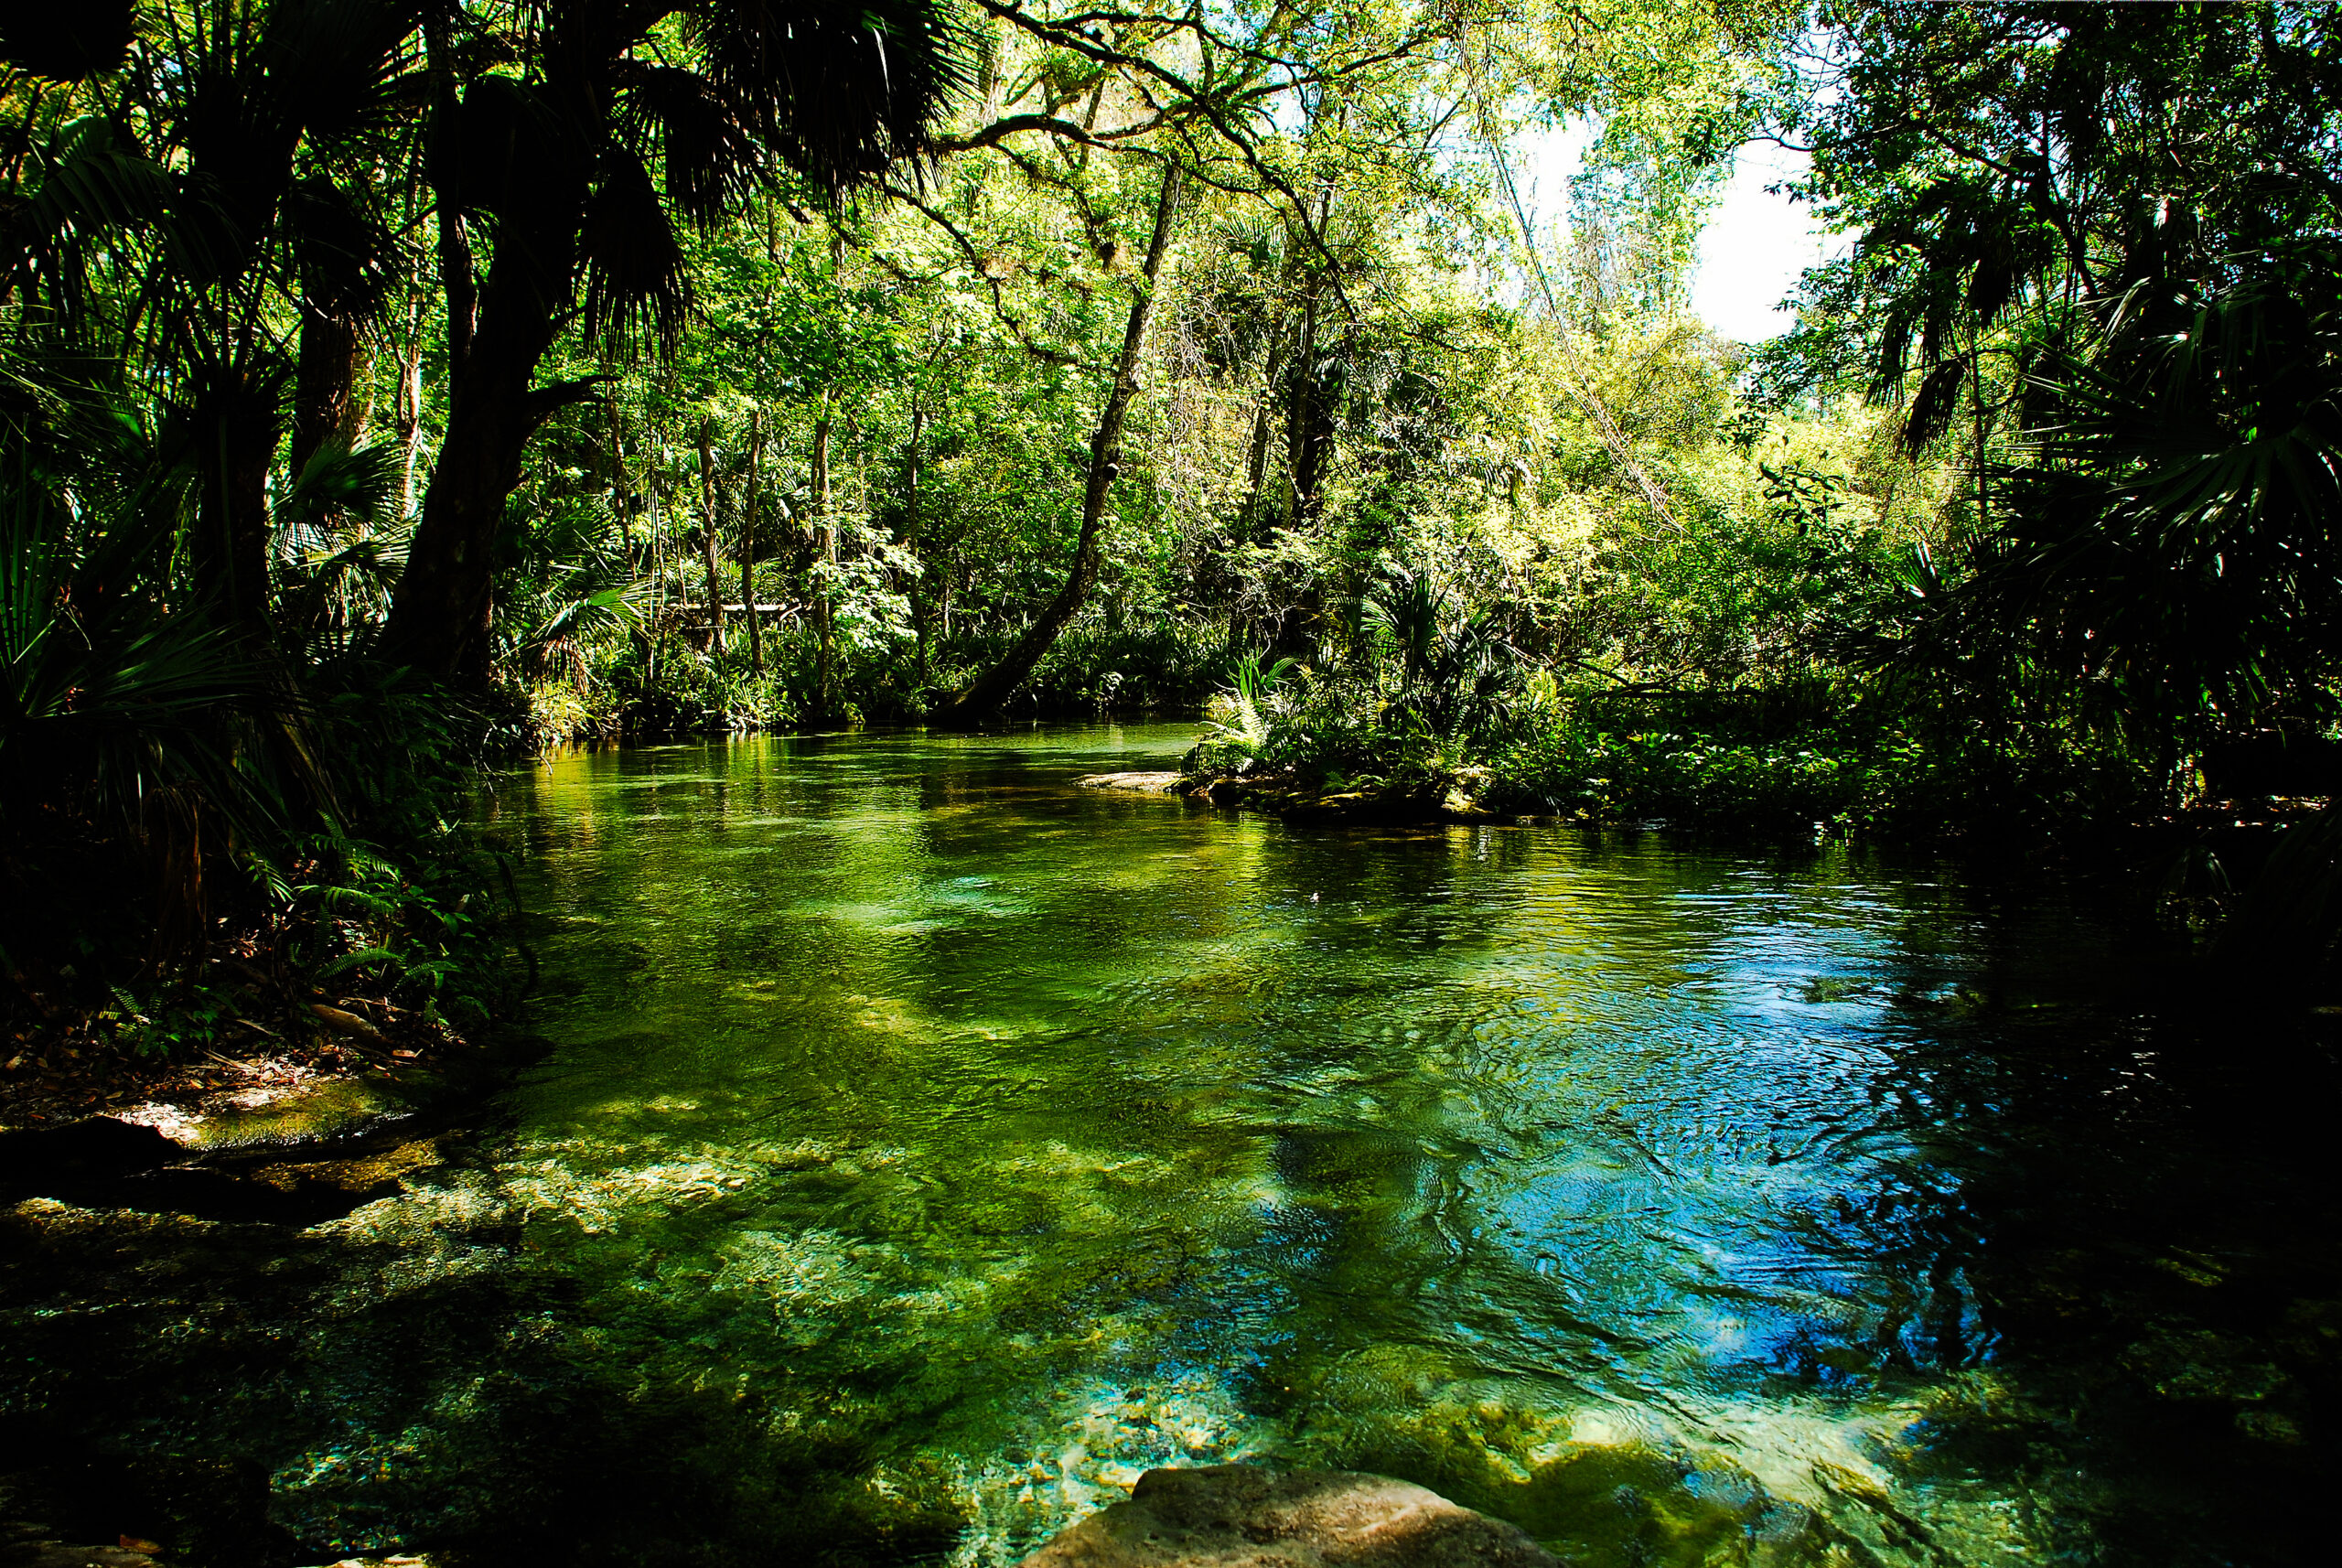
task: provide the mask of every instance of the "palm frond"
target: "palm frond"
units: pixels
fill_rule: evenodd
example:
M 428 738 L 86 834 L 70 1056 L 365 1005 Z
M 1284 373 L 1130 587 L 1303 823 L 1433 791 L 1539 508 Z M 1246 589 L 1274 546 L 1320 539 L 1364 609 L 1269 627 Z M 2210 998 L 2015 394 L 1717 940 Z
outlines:
M 703 0 L 689 15 L 710 79 L 730 102 L 742 105 L 751 132 L 816 188 L 834 195 L 867 183 L 896 160 L 923 156 L 933 143 L 946 108 L 967 83 L 963 40 L 947 5 L 934 0 Z
M 257 725 L 283 708 L 283 693 L 251 660 L 245 644 L 198 605 L 166 598 L 159 569 L 168 561 L 177 510 L 166 486 L 134 491 L 100 521 L 76 515 L 32 467 L 23 448 L 9 455 L 0 513 L 0 835 L 11 847 L 10 865 L 40 860 L 23 852 L 32 841 L 76 831 L 143 868 L 161 947 L 179 950 L 200 929 L 205 899 L 204 856 L 236 843 L 250 856 L 283 840 L 290 807 Z
M 647 169 L 630 150 L 615 146 L 603 156 L 597 185 L 588 205 L 581 243 L 585 274 L 585 328 L 589 338 L 607 334 L 648 337 L 671 349 L 678 339 L 691 308 L 692 294 L 683 252 Z
M 386 522 L 392 518 L 402 482 L 405 454 L 396 442 L 380 442 L 354 449 L 338 441 L 328 441 L 311 457 L 278 506 L 282 521 L 315 525 L 336 512 Z
M 142 229 L 159 221 L 166 210 L 174 187 L 169 175 L 107 118 L 88 115 L 60 125 L 27 160 L 37 176 L 15 195 L 0 199 L 0 273 L 5 290 L 43 305 L 57 317 L 72 320 L 85 310 L 83 282 L 101 250 L 124 231 Z
M 687 220 L 705 230 L 743 203 L 768 170 L 768 159 L 750 130 L 753 118 L 707 78 L 688 70 L 622 60 L 618 76 L 624 88 L 619 114 L 619 132 L 639 154 L 661 153 L 666 199 Z

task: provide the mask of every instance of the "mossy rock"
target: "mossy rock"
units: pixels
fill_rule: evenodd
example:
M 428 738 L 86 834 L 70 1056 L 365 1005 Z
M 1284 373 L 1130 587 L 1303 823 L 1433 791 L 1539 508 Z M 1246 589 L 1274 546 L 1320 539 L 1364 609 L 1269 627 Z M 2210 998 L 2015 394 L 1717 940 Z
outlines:
M 1518 1524 L 1543 1543 L 1585 1568 L 1642 1568 L 1649 1564 L 1701 1564 L 1743 1554 L 1747 1538 L 1767 1509 L 1767 1498 L 1754 1480 L 1732 1469 L 1693 1471 L 1668 1455 L 1640 1445 L 1589 1444 L 1535 1467 L 1525 1481 L 1488 1474 L 1470 1487 L 1456 1487 L 1457 1500 Z
M 1537 1416 L 1494 1405 L 1445 1411 L 1381 1442 L 1345 1448 L 1344 1463 L 1422 1484 L 1466 1507 L 1512 1522 L 1578 1568 L 1640 1568 L 1746 1561 L 1751 1537 L 1760 1533 L 1790 1549 L 1783 1560 L 1796 1561 L 1795 1539 L 1803 1509 L 1783 1510 L 1751 1476 L 1713 1460 L 1697 1468 L 1673 1455 L 1642 1444 L 1574 1444 L 1541 1463 L 1523 1456 L 1551 1450 Z

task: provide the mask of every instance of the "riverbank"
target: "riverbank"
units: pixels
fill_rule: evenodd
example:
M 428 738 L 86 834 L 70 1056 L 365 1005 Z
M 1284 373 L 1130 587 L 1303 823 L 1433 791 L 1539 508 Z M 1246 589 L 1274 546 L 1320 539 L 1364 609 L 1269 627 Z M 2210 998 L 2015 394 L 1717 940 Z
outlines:
M 269 698 L 204 708 L 208 748 L 193 758 L 174 748 L 189 741 L 146 709 L 134 753 L 151 771 L 113 774 L 88 760 L 95 742 L 65 727 L 26 749 L 0 838 L 0 1131 L 44 1129 L 100 1114 L 161 1128 L 255 1114 L 276 1102 L 381 1077 L 424 1075 L 488 1048 L 525 987 L 531 961 L 513 925 L 509 860 L 469 815 L 497 754 L 489 715 L 398 671 L 355 665 L 293 678 L 263 668 Z
M 1295 823 L 1379 825 L 1438 823 L 1664 832 L 1685 846 L 1771 848 L 1852 842 L 1953 858 L 1974 867 L 2056 867 L 2073 880 L 2133 945 L 2184 961 L 2186 972 L 2216 988 L 2322 1006 L 2337 999 L 2335 944 L 2342 909 L 2334 866 L 2342 860 L 2342 831 L 2327 797 L 2202 798 L 2162 813 L 2133 812 L 2099 819 L 1969 809 L 1934 820 L 1934 832 L 1917 831 L 1912 799 L 1869 817 L 1866 832 L 1842 813 L 1832 819 L 1740 809 L 1765 790 L 1742 771 L 1723 799 L 1632 791 L 1583 793 L 1572 808 L 1554 811 L 1550 795 L 1528 790 L 1509 766 L 1412 768 L 1394 780 L 1349 779 L 1308 766 L 1214 768 L 1229 759 L 1207 743 L 1187 753 L 1180 768 L 1090 774 L 1076 781 L 1088 789 L 1173 795 L 1217 809 L 1260 812 Z
M 364 1140 L 493 1085 L 528 1048 L 513 1012 L 525 988 L 507 915 L 464 909 L 458 931 L 417 932 L 425 900 L 379 909 L 372 929 L 295 909 L 216 941 L 208 954 L 162 968 L 123 961 L 123 979 L 105 982 L 106 964 L 91 957 L 41 982 L 16 971 L 0 1071 L 0 1198 L 52 1197 L 124 1207 L 304 1222 L 349 1208 L 383 1178 L 328 1168 L 336 1162 L 370 1162 L 381 1152 Z M 486 902 L 484 886 L 446 899 L 446 905 Z
M 290 972 L 272 975 L 240 962 L 215 966 L 179 985 L 182 994 L 199 995 L 220 1026 L 201 1040 L 154 1045 L 145 1034 L 156 1022 L 126 999 L 113 1007 L 83 1011 L 52 1003 L 49 1016 L 16 1029 L 0 1070 L 0 1133 L 59 1125 L 91 1115 L 110 1115 L 167 1131 L 192 1127 L 372 1075 L 434 1069 L 452 1053 L 474 1048 L 446 1019 L 395 1003 L 390 997 L 305 983 Z
M 1556 825 L 1563 819 L 1549 814 L 1497 812 L 1482 806 L 1467 789 L 1478 780 L 1467 775 L 1432 791 L 1370 789 L 1332 789 L 1295 770 L 1272 770 L 1252 775 L 1174 770 L 1128 771 L 1081 776 L 1075 782 L 1084 788 L 1174 795 L 1221 808 L 1258 811 L 1295 822 L 1482 822 L 1503 821 L 1521 825 Z
M 302 1228 L 340 1217 L 367 1203 L 398 1193 L 406 1178 L 443 1163 L 448 1141 L 477 1122 L 476 1109 L 539 1053 L 537 1042 L 507 1030 L 490 1043 L 407 1029 L 362 1047 L 322 1036 L 188 1063 L 94 1064 L 91 1079 L 48 1074 L 36 1086 L 14 1085 L 0 1134 L 0 1205 L 31 1203 Z
M 384 1154 L 458 1119 L 460 1105 L 498 1086 L 534 1048 L 516 1017 L 534 962 L 479 864 L 482 845 L 451 829 L 374 897 L 362 882 L 306 888 L 177 961 L 90 956 L 41 975 L 14 972 L 0 1075 L 0 1200 L 33 1199 L 308 1225 L 381 1194 L 385 1181 L 417 1162 L 412 1150 L 381 1167 Z
M 1256 811 L 1295 822 L 1503 822 L 1524 826 L 1627 827 L 1684 833 L 1705 843 L 1761 845 L 1789 837 L 1810 842 L 1869 839 L 1911 843 L 1912 838 L 1853 832 L 1842 822 L 1792 817 L 1773 831 L 1716 829 L 1712 812 L 1665 813 L 1657 800 L 1638 800 L 1639 811 L 1583 801 L 1575 810 L 1550 810 L 1550 801 L 1523 794 L 1517 782 L 1477 766 L 1426 776 L 1404 786 L 1360 785 L 1290 766 L 1239 772 L 1188 768 L 1090 774 L 1075 780 L 1084 788 L 1170 794 L 1223 808 Z M 2230 863 L 2257 865 L 2276 833 L 2322 819 L 2333 803 L 2326 797 L 2265 797 L 2241 800 L 2198 800 L 2173 811 L 2092 824 L 2089 835 L 2099 845 L 2123 843 L 2135 856 L 2194 843 L 2225 843 Z M 2048 846 L 2057 840 L 2037 821 L 2020 837 Z M 2079 835 L 2070 827 L 2063 838 L 2069 843 Z

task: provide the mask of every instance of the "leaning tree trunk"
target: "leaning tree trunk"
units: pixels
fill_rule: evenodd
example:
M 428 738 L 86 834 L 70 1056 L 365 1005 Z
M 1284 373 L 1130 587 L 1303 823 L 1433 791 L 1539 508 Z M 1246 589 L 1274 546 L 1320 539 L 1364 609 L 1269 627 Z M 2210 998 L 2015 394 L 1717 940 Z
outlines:
M 1072 564 L 1062 587 L 1005 657 L 953 696 L 935 720 L 944 725 L 978 724 L 997 712 L 1031 674 L 1063 629 L 1082 608 L 1095 582 L 1102 552 L 1102 524 L 1108 493 L 1120 472 L 1121 441 L 1159 274 L 1174 224 L 1180 187 L 1179 166 L 1166 161 L 1149 244 L 1140 280 L 1135 281 L 1123 348 L 1091 447 L 1080 527 Z
M 496 539 L 509 497 L 518 486 L 525 445 L 544 414 L 532 385 L 535 368 L 556 334 L 550 311 L 497 308 L 502 301 L 493 275 L 484 295 L 478 330 L 453 385 L 448 424 L 382 638 L 385 660 L 474 686 L 485 682 Z
M 836 710 L 834 652 L 834 589 L 838 554 L 836 531 L 832 508 L 830 461 L 833 424 L 830 396 L 825 390 L 815 430 L 810 474 L 814 504 L 817 565 L 814 604 L 818 639 L 815 702 L 818 718 L 828 719 Z

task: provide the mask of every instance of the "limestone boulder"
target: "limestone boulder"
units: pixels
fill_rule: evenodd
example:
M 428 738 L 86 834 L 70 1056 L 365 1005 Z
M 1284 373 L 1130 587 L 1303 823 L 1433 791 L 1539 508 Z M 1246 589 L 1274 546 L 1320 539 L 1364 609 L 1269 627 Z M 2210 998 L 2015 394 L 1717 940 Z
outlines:
M 1130 1498 L 1064 1530 L 1024 1562 L 1022 1568 L 1559 1568 L 1558 1561 L 1516 1527 L 1461 1507 L 1421 1487 L 1380 1476 L 1316 1469 L 1279 1473 L 1248 1465 L 1153 1469 L 1141 1476 Z

